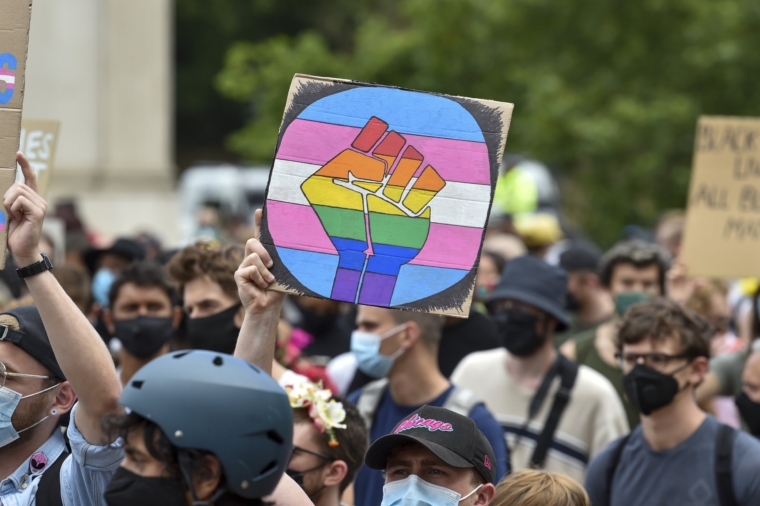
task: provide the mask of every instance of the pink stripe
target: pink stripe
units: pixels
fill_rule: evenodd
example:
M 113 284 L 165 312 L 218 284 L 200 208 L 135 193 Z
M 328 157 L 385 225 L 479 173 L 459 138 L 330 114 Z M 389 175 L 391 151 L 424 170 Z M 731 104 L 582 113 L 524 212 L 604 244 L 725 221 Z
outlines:
M 0 70 L 0 76 L 15 76 L 15 71 L 11 70 L 3 70 L 1 67 Z
M 15 87 L 13 83 L 7 83 L 6 81 L 5 86 L 6 90 L 12 89 L 16 88 Z
M 291 124 L 284 135 L 277 154 L 277 158 L 313 164 L 322 165 L 336 156 L 342 151 L 350 146 L 360 131 L 359 128 L 341 126 L 296 119 Z
M 266 205 L 269 230 L 276 245 L 278 246 L 322 253 L 337 254 L 336 250 L 326 233 L 314 210 L 309 206 L 287 203 L 267 199 Z
M 406 140 L 426 157 L 418 172 L 420 173 L 428 165 L 432 165 L 445 180 L 481 184 L 490 184 L 490 169 L 487 148 L 485 143 L 402 134 Z M 349 146 L 360 132 L 359 128 L 296 119 L 291 124 L 284 135 L 276 158 L 321 165 L 327 162 Z
M 431 223 L 428 238 L 420 253 L 409 263 L 421 265 L 469 270 L 474 266 L 480 247 L 483 233 L 482 229 L 435 223 Z

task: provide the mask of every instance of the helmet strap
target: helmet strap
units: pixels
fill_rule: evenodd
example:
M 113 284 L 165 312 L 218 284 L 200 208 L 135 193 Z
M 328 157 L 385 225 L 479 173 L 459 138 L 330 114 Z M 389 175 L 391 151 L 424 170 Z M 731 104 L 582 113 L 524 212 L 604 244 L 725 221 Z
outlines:
M 196 493 L 193 482 L 191 468 L 192 467 L 191 458 L 188 452 L 184 450 L 178 450 L 178 463 L 181 474 L 187 486 L 193 501 L 191 506 L 213 506 L 215 501 L 219 499 L 226 491 L 225 487 L 219 487 L 209 499 L 210 500 L 199 500 Z

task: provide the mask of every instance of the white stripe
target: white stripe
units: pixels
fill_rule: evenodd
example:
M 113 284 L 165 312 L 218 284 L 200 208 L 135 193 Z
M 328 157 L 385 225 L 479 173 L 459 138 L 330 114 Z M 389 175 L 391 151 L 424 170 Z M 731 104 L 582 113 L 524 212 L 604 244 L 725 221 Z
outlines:
M 15 76 L 11 76 L 5 75 L 0 74 L 0 81 L 4 81 L 8 84 L 15 84 Z
M 448 181 L 445 186 L 430 202 L 431 210 L 431 221 L 435 223 L 481 228 L 485 226 L 491 195 L 491 186 Z M 267 198 L 278 201 L 303 205 L 310 205 L 300 188 L 302 183 L 319 169 L 320 165 L 276 159 L 274 165 Z
M 310 205 L 300 187 L 303 182 L 322 166 L 319 165 L 276 159 L 274 165 L 271 176 L 267 198 L 278 201 L 304 205 Z

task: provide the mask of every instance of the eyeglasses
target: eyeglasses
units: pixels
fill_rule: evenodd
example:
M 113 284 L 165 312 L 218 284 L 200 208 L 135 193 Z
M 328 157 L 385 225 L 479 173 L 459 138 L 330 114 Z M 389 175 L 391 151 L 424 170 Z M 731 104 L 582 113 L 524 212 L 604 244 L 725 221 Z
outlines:
M 0 361 L 0 388 L 4 387 L 8 377 L 13 378 L 21 377 L 26 378 L 49 379 L 54 379 L 54 376 L 48 376 L 27 374 L 17 373 L 8 372 L 6 366 Z
M 620 369 L 628 369 L 632 368 L 638 363 L 642 361 L 646 366 L 660 370 L 665 369 L 672 360 L 686 359 L 691 358 L 691 355 L 686 353 L 671 355 L 663 353 L 654 352 L 641 354 L 633 353 L 616 353 L 615 357 Z
M 327 461 L 334 461 L 335 459 L 324 454 L 306 449 L 298 446 L 294 446 L 293 451 L 291 455 L 291 461 L 296 452 L 301 452 L 316 456 L 323 459 Z

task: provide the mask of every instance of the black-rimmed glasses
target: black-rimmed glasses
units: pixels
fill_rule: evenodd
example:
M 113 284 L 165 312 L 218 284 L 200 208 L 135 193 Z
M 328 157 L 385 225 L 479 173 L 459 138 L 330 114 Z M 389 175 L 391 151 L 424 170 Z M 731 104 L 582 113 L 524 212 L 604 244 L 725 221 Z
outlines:
M 324 454 L 306 449 L 298 446 L 294 446 L 293 451 L 291 455 L 291 460 L 296 452 L 302 452 L 308 454 L 313 455 L 328 461 L 333 461 L 335 459 Z
M 691 355 L 684 353 L 672 355 L 658 352 L 646 353 L 632 353 L 616 353 L 615 358 L 619 368 L 624 369 L 628 369 L 632 368 L 638 363 L 642 362 L 647 366 L 659 370 L 664 370 L 671 361 L 675 360 L 691 358 Z

